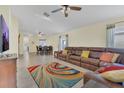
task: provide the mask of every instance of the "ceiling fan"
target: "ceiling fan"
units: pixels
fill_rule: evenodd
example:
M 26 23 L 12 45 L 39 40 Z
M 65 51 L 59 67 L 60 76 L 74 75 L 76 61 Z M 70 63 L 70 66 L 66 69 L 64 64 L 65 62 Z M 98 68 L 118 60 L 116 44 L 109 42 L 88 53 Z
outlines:
M 63 11 L 63 12 L 66 18 L 67 16 L 68 18 L 68 14 L 70 10 L 79 11 L 81 10 L 81 7 L 76 6 L 64 5 L 60 5 L 63 7 L 52 11 L 50 12 L 55 13 L 59 11 Z

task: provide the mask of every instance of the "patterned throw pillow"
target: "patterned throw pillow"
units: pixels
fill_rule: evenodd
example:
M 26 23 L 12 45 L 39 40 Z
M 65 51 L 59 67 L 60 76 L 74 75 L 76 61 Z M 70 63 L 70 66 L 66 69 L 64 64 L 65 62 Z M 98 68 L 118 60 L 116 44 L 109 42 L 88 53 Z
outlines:
M 111 62 L 114 54 L 113 53 L 105 52 L 107 53 L 102 53 L 101 57 L 100 55 L 100 60 L 103 61 L 107 62 Z
M 67 55 L 68 50 L 63 50 L 62 53 L 63 55 Z
M 124 66 L 118 66 L 114 65 L 112 66 L 104 67 L 98 70 L 99 73 L 101 73 L 109 71 L 118 70 L 124 70 Z
M 114 53 L 113 57 L 111 61 L 112 62 L 114 63 L 114 61 L 115 63 L 120 54 Z
M 88 58 L 90 53 L 90 51 L 82 51 L 81 57 L 86 58 Z
M 110 81 L 115 82 L 124 82 L 124 70 L 115 70 L 111 71 L 108 71 L 100 74 L 102 77 Z

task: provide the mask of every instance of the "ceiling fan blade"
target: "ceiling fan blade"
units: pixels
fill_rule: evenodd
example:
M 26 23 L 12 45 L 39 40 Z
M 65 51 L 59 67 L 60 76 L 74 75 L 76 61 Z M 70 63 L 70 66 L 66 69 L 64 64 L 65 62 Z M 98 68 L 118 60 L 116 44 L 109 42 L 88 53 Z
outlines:
M 81 9 L 81 7 L 71 6 L 69 6 L 71 10 L 73 10 L 80 11 Z
M 62 10 L 64 8 L 61 8 L 57 9 L 50 12 L 54 13 Z

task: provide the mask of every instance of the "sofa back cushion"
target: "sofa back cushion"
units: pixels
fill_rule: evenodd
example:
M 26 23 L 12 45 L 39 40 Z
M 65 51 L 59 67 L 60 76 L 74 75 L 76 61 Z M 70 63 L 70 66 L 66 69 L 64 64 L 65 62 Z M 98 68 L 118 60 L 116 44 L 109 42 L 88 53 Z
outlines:
M 76 50 L 73 50 L 72 49 L 71 54 L 75 55 Z
M 117 58 L 116 63 L 123 64 L 124 64 L 124 54 L 122 54 Z
M 75 55 L 80 56 L 81 56 L 82 51 L 75 51 Z
M 105 54 L 105 52 L 101 54 L 100 59 L 101 61 L 110 62 L 111 62 L 114 54 L 112 53 L 106 52 Z
M 89 47 L 90 51 L 99 52 L 105 52 L 106 49 L 101 47 L 90 47 L 90 49 Z
M 99 59 L 102 53 L 103 52 L 97 52 L 91 51 L 90 54 L 90 58 L 92 58 Z

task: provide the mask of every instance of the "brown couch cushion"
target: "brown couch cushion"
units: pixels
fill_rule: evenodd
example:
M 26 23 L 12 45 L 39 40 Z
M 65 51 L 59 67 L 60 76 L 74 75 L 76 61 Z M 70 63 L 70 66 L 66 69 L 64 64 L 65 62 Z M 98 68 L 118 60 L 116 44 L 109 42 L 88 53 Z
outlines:
M 70 55 L 70 57 L 68 58 L 79 61 L 81 60 L 81 57 L 79 56 L 74 55 Z
M 60 54 L 58 55 L 61 57 L 66 57 L 68 55 Z
M 90 54 L 91 59 L 92 58 L 99 59 L 102 53 L 103 52 L 97 52 L 91 51 Z
M 95 71 L 99 68 L 96 66 L 85 63 L 81 63 L 81 67 L 94 71 Z
M 82 62 L 96 66 L 100 66 L 99 65 L 100 60 L 91 58 L 81 58 L 81 62 Z
M 73 60 L 69 60 L 69 62 L 75 65 L 80 66 L 80 61 Z
M 75 52 L 77 51 L 73 50 L 72 49 L 71 54 L 75 54 Z
M 124 54 L 122 55 L 120 55 L 116 61 L 117 63 L 124 64 Z
M 80 56 L 82 52 L 83 51 L 75 51 L 75 55 Z

